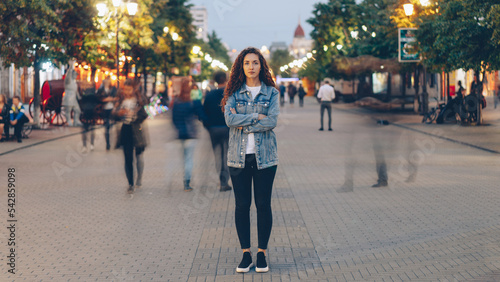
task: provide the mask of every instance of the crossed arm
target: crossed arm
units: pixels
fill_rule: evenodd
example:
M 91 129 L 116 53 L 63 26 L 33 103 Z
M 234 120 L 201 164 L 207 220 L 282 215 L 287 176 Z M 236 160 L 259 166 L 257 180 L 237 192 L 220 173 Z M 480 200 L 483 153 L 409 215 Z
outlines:
M 230 127 L 235 127 L 244 130 L 245 133 L 263 132 L 266 131 L 271 130 L 276 127 L 279 113 L 278 93 L 277 91 L 272 94 L 269 106 L 268 115 L 258 114 L 259 113 L 243 114 L 238 114 L 235 109 L 236 103 L 234 96 L 230 96 L 226 104 L 225 109 L 225 114 L 226 124 Z

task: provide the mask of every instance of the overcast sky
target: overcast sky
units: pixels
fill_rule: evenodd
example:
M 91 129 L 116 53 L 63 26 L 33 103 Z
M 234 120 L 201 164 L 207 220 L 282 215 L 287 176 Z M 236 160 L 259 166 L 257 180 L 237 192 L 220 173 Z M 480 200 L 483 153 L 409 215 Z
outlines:
M 298 24 L 300 18 L 302 26 L 306 34 L 306 38 L 310 39 L 310 33 L 313 28 L 305 21 L 312 16 L 314 4 L 320 2 L 324 3 L 328 0 L 191 0 L 190 4 L 206 6 L 208 14 L 208 24 L 209 32 L 215 30 L 218 36 L 233 49 L 241 50 L 246 47 L 251 46 L 261 48 L 264 44 L 268 47 L 275 41 L 284 41 L 287 45 L 291 44 L 295 30 Z

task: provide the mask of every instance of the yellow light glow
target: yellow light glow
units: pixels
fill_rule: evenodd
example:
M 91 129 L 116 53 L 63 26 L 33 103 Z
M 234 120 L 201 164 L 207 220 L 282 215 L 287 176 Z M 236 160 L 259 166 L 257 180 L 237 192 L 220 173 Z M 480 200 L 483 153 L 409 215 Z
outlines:
M 200 53 L 201 49 L 201 47 L 196 45 L 194 47 L 193 45 L 192 52 L 192 53 L 197 55 L 198 54 Z
M 406 16 L 411 16 L 413 14 L 414 8 L 413 4 L 412 4 L 408 2 L 409 3 L 407 3 L 403 5 L 404 11 Z
M 134 16 L 137 12 L 138 10 L 138 3 L 134 2 L 128 2 L 127 5 L 127 9 L 128 13 L 130 16 Z

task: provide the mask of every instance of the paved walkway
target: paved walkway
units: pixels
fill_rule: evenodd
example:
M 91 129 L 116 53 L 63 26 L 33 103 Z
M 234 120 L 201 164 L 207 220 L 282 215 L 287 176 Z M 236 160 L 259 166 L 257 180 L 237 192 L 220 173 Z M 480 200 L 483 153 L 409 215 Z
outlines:
M 201 127 L 197 147 L 193 182 L 194 192 L 182 192 L 182 162 L 180 148 L 167 115 L 148 121 L 151 145 L 145 152 L 145 176 L 143 187 L 133 197 L 127 196 L 122 154 L 120 150 L 105 151 L 102 128 L 97 129 L 96 150 L 87 154 L 80 153 L 80 135 L 73 135 L 1 155 L 2 172 L 0 182 L 5 184 L 0 192 L 0 219 L 7 227 L 7 167 L 16 168 L 16 275 L 7 273 L 8 229 L 0 228 L 0 281 L 410 281 L 500 281 L 500 191 L 498 187 L 500 162 L 499 149 L 499 122 L 493 118 L 490 126 L 472 128 L 449 125 L 420 125 L 418 116 L 378 113 L 343 105 L 334 105 L 333 132 L 317 131 L 319 105 L 310 98 L 304 108 L 286 106 L 282 111 L 276 132 L 278 137 L 280 162 L 273 192 L 273 209 L 274 225 L 269 246 L 270 273 L 258 274 L 253 270 L 246 275 L 234 273 L 241 256 L 233 216 L 234 201 L 232 192 L 219 192 L 209 138 Z M 375 156 L 384 156 L 389 171 L 389 187 L 375 189 L 370 186 L 376 182 Z M 348 193 L 337 193 L 349 170 L 353 170 L 354 190 Z M 418 165 L 415 182 L 407 183 L 409 163 Z M 252 209 L 252 242 L 256 242 L 255 213 Z M 377 125 L 375 119 L 388 118 L 393 124 L 387 126 Z M 36 130 L 29 142 L 36 143 Z M 7 152 L 1 143 L 0 152 Z

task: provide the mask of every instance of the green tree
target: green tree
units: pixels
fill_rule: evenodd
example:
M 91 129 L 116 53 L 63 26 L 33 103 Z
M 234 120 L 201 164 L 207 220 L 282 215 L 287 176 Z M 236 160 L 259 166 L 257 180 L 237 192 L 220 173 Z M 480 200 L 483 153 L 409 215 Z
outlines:
M 279 75 L 279 74 L 286 77 L 289 76 L 287 72 L 283 73 L 281 72 L 280 67 L 285 65 L 289 63 L 294 60 L 293 56 L 287 51 L 289 50 L 275 50 L 275 51 L 271 53 L 271 58 L 269 63 L 270 67 L 275 75 Z
M 153 21 L 150 26 L 153 32 L 153 39 L 156 44 L 155 51 L 161 58 L 161 66 L 158 64 L 165 74 L 170 74 L 170 71 L 174 66 L 179 68 L 181 74 L 186 74 L 189 72 L 190 60 L 190 54 L 192 47 L 196 40 L 195 36 L 194 27 L 192 24 L 192 17 L 189 11 L 191 4 L 187 4 L 188 0 L 157 0 L 152 3 L 150 7 L 150 13 L 153 18 Z M 179 36 L 179 40 L 173 40 L 172 35 L 175 31 Z M 169 29 L 165 34 L 165 27 Z
M 91 0 L 67 1 L 51 1 L 37 0 L 27 1 L 5 0 L 0 3 L 0 55 L 5 65 L 14 64 L 18 67 L 34 67 L 34 120 L 39 125 L 40 95 L 40 80 L 39 73 L 43 62 L 51 62 L 55 64 L 66 63 L 70 57 L 79 55 L 80 51 L 79 43 L 87 31 L 92 26 L 91 19 L 93 15 L 93 10 L 89 8 Z
M 227 48 L 223 45 L 221 38 L 218 37 L 215 31 L 212 31 L 212 33 L 208 35 L 208 46 L 213 50 L 213 54 L 211 53 L 212 56 L 223 63 L 227 66 L 229 67 L 231 65 L 231 61 L 228 52 Z
M 439 13 L 420 16 L 421 23 L 417 35 L 417 40 L 423 56 L 430 67 L 447 71 L 458 69 L 473 70 L 477 73 L 499 69 L 500 65 L 500 49 L 495 35 L 498 31 L 495 21 L 498 16 L 498 1 L 490 0 L 451 0 L 447 1 L 440 1 L 437 6 L 433 6 L 432 9 L 439 9 Z

